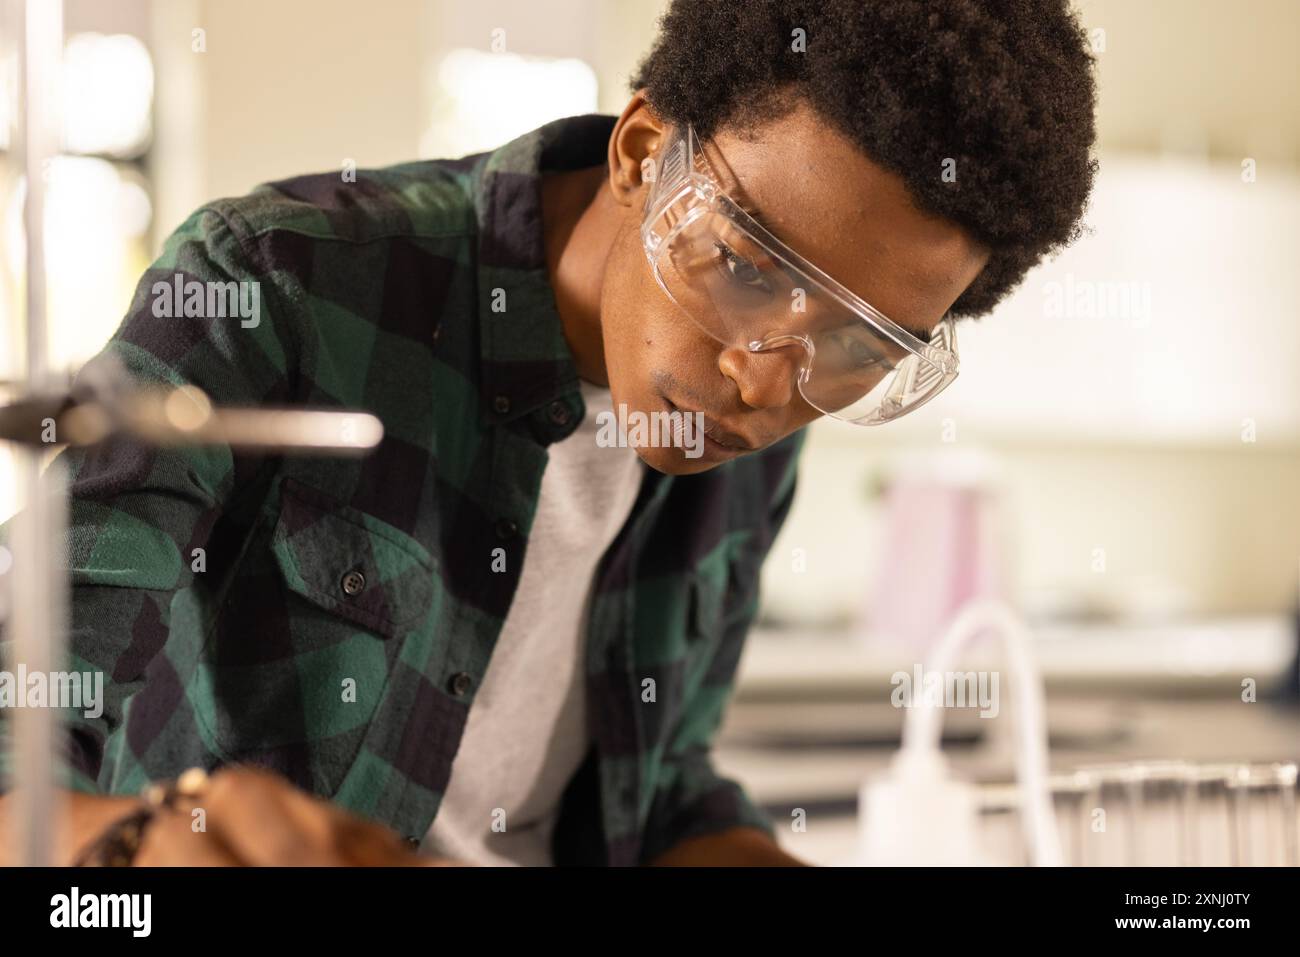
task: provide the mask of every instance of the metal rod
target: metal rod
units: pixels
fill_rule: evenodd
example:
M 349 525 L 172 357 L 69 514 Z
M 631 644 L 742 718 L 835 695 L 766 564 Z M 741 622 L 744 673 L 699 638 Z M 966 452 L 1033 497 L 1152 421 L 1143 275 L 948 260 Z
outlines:
M 26 246 L 26 380 L 38 392 L 50 384 L 45 251 L 45 176 L 59 145 L 59 79 L 63 48 L 63 0 L 26 0 L 21 53 L 23 84 L 22 135 L 26 192 L 24 215 Z M 21 450 L 17 458 L 26 494 L 26 514 L 15 531 L 21 539 L 13 570 L 13 660 L 35 672 L 64 668 L 65 645 L 64 620 L 66 578 L 56 566 L 55 543 L 61 543 L 62 486 L 56 472 L 41 479 L 42 448 Z M 20 864 L 46 867 L 54 862 L 54 841 L 60 808 L 56 805 L 53 754 L 57 717 L 53 707 L 18 708 L 14 725 L 14 795 Z
M 26 507 L 13 519 L 14 563 L 11 574 L 12 671 L 46 675 L 64 668 L 67 584 L 61 547 L 65 536 L 66 493 L 63 464 L 57 460 L 42 471 L 43 450 L 29 447 L 16 449 L 15 457 Z M 52 866 L 57 830 L 63 806 L 54 776 L 54 755 L 59 746 L 56 701 L 48 700 L 42 703 L 23 702 L 12 712 L 15 820 L 18 831 L 15 842 L 20 863 L 26 866 Z M 59 682 L 47 681 L 48 688 L 58 688 Z
M 41 390 L 50 383 L 46 263 L 45 198 L 48 169 L 60 146 L 59 98 L 63 40 L 63 0 L 25 0 L 24 41 L 20 51 L 22 61 L 24 104 L 21 123 L 26 187 L 24 218 L 26 249 L 26 323 L 27 381 L 32 389 Z
M 60 145 L 56 108 L 63 44 L 62 0 L 15 0 L 24 11 L 22 136 L 27 189 L 24 216 L 26 232 L 26 328 L 27 364 L 24 395 L 0 410 L 0 442 L 14 443 L 23 505 L 13 522 L 14 559 L 10 575 L 11 665 L 23 665 L 28 675 L 66 669 L 69 582 L 64 551 L 68 508 L 65 466 L 58 459 L 42 470 L 43 461 L 56 443 L 91 444 L 121 431 L 160 447 L 211 444 L 285 454 L 361 455 L 377 447 L 384 433 L 379 419 L 366 413 L 341 410 L 215 408 L 203 392 L 192 387 L 155 390 L 143 389 L 111 361 L 97 361 L 83 370 L 82 391 L 71 394 L 50 370 L 44 223 L 46 172 Z M 19 864 L 41 866 L 54 863 L 62 811 L 55 773 L 55 753 L 60 747 L 58 713 L 47 705 L 16 708 L 12 719 L 14 827 Z M 57 426 L 51 436 L 45 426 L 51 419 Z
M 367 412 L 286 408 L 225 408 L 212 406 L 204 393 L 191 387 L 168 390 L 143 390 L 107 401 L 80 401 L 66 394 L 43 397 L 25 397 L 0 407 L 0 441 L 47 449 L 53 444 L 79 446 L 96 444 L 112 433 L 125 432 L 152 445 L 168 447 L 215 445 L 270 454 L 361 456 L 376 448 L 384 433 L 381 421 Z

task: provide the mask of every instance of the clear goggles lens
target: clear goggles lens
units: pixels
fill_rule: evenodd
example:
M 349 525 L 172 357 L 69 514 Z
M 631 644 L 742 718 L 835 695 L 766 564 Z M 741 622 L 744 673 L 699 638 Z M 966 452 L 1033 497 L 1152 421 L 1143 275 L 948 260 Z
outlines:
M 681 175 L 688 137 L 670 137 L 649 197 L 643 236 L 651 265 L 661 287 L 705 332 L 723 344 L 756 352 L 797 349 L 798 386 L 805 401 L 825 414 L 866 426 L 892 420 L 928 401 L 956 377 L 957 362 L 951 320 L 943 320 L 925 343 L 823 275 L 814 277 L 805 261 L 771 236 L 714 185 L 690 170 Z

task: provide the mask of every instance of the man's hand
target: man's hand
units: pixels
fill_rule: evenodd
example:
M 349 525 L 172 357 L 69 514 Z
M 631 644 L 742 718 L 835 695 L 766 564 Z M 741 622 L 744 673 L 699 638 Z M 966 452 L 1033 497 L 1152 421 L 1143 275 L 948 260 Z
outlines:
M 62 819 L 55 835 L 54 863 L 59 866 L 70 866 L 87 846 L 114 821 L 126 816 L 143 804 L 139 799 L 128 797 L 104 796 L 64 790 L 59 795 L 58 805 L 61 810 Z M 15 801 L 12 792 L 0 797 L 0 866 L 17 866 L 19 856 Z
M 804 862 L 785 852 L 763 831 L 753 828 L 737 826 L 717 833 L 702 835 L 682 841 L 649 863 L 653 866 L 728 866 L 751 867 L 778 866 L 809 866 Z
M 456 866 L 459 862 L 417 855 L 393 832 L 298 789 L 277 775 L 260 769 L 236 767 L 215 771 L 199 796 L 181 799 L 176 808 L 160 808 L 148 826 L 134 863 L 139 866 L 295 865 L 320 866 Z M 62 821 L 57 836 L 56 863 L 69 866 L 110 825 L 145 805 L 139 798 L 64 792 Z M 0 866 L 17 864 L 12 795 L 0 796 Z
M 423 866 L 453 865 L 458 862 L 418 856 L 392 831 L 300 790 L 275 774 L 259 769 L 237 767 L 215 771 L 199 795 L 181 800 L 175 808 L 161 810 L 149 825 L 134 864 L 141 866 L 231 866 L 235 865 L 326 866 Z

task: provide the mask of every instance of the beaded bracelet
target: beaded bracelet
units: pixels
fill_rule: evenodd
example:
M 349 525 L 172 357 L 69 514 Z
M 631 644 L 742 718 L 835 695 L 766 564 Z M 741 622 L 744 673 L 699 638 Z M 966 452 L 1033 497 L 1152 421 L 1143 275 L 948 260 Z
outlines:
M 131 866 L 142 844 L 148 825 L 160 809 L 175 809 L 181 798 L 198 798 L 208 781 L 206 772 L 194 767 L 173 781 L 148 785 L 143 795 L 146 805 L 115 821 L 80 854 L 74 863 L 77 867 L 92 866 L 122 867 Z

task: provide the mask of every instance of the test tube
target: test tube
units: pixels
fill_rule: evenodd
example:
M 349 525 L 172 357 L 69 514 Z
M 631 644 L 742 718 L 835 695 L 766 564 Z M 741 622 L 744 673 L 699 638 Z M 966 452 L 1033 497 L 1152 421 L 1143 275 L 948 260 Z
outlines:
M 1061 842 L 1068 866 L 1300 866 L 1300 822 L 1297 797 L 1297 767 L 1296 763 L 1195 765 L 1181 760 L 1085 765 L 1072 772 L 1053 776 L 1049 782 L 1061 832 Z M 1018 810 L 1014 794 L 990 794 L 983 811 L 990 838 L 994 836 L 1003 861 L 1022 856 L 1024 848 L 1011 839 Z
M 1054 776 L 1050 781 L 1053 801 L 1060 831 L 1065 866 L 1078 867 L 1088 866 L 1088 839 L 1090 831 L 1091 811 L 1096 802 L 1088 800 L 1096 793 L 1096 783 L 1092 774 L 1082 770 Z
M 1141 814 L 1136 837 L 1139 858 L 1146 866 L 1189 866 L 1191 850 L 1189 811 L 1186 798 L 1190 765 L 1181 760 L 1144 761 L 1139 767 L 1140 773 L 1136 775 L 1142 793 L 1138 805 Z
M 1238 866 L 1281 866 L 1294 865 L 1296 854 L 1294 837 L 1296 829 L 1295 808 L 1296 765 L 1275 763 L 1263 765 L 1240 765 L 1228 782 L 1231 796 L 1234 861 Z
M 1300 866 L 1300 820 L 1297 816 L 1297 782 L 1298 770 L 1296 762 L 1277 765 L 1277 774 L 1279 786 L 1282 822 L 1283 860 L 1284 866 L 1293 867 Z
M 1141 836 L 1143 823 L 1142 788 L 1144 768 L 1139 762 L 1087 765 L 1078 769 L 1090 776 L 1093 786 L 1090 792 L 1088 856 L 1093 866 L 1143 866 Z
M 1189 850 L 1192 865 L 1206 867 L 1235 866 L 1239 856 L 1234 836 L 1229 783 L 1237 771 L 1237 766 L 1229 764 L 1196 765 L 1188 773 L 1187 805 L 1190 837 Z

